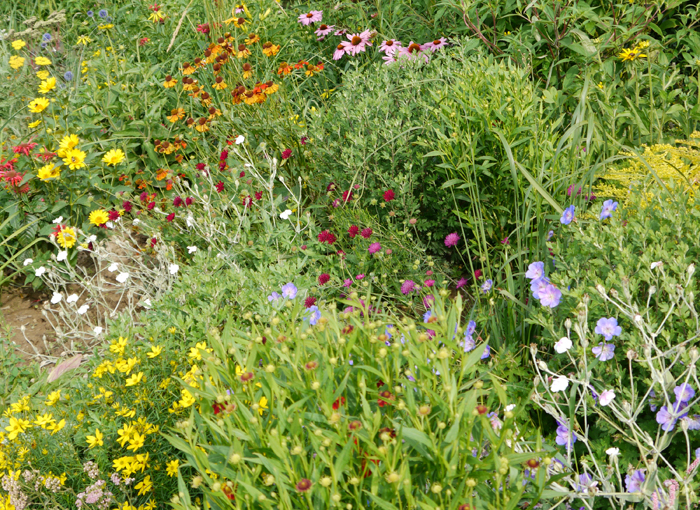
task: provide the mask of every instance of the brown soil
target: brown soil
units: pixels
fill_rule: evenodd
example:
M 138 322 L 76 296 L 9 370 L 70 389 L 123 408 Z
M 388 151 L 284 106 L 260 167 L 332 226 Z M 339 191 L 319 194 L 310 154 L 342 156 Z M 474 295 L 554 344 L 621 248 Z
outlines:
M 53 356 L 60 356 L 60 348 L 52 342 L 55 338 L 53 330 L 50 325 L 45 319 L 41 311 L 41 304 L 47 299 L 45 295 L 26 288 L 16 288 L 8 286 L 3 287 L 0 291 L 0 325 L 9 329 L 9 340 L 14 342 L 19 355 L 28 360 L 35 352 L 31 344 L 42 354 Z M 25 329 L 24 334 L 20 331 L 23 325 Z

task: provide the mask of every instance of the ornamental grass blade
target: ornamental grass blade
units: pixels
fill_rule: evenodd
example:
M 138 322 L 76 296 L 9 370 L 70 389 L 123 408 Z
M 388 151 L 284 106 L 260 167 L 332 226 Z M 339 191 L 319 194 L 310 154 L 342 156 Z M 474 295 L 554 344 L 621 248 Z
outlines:
M 47 378 L 47 382 L 52 382 L 58 379 L 62 375 L 67 372 L 76 368 L 79 366 L 83 358 L 81 354 L 62 362 L 53 369 Z

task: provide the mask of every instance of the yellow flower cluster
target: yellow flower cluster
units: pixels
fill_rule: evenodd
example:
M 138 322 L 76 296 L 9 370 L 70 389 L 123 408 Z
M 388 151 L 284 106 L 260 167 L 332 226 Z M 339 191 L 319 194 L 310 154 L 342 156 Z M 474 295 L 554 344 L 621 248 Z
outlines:
M 81 150 L 77 148 L 80 141 L 76 134 L 71 134 L 63 137 L 61 140 L 57 154 L 69 168 L 71 170 L 81 169 L 86 166 L 85 161 L 87 154 Z

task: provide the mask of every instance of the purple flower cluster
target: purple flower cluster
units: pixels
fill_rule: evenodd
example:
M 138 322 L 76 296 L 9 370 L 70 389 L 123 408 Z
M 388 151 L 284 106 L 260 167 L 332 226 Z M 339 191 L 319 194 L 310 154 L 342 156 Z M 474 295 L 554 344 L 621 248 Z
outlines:
M 541 305 L 550 308 L 555 308 L 560 303 L 562 295 L 561 291 L 555 287 L 545 275 L 544 262 L 538 261 L 530 264 L 525 275 L 531 282 L 531 290 L 534 298 L 540 301 Z
M 558 425 L 556 432 L 557 433 L 556 442 L 558 445 L 562 446 L 566 445 L 568 451 L 571 449 L 573 444 L 577 441 L 575 434 L 567 426 L 565 422 L 561 421 L 557 421 Z
M 687 383 L 683 383 L 674 388 L 674 393 L 676 397 L 676 401 L 670 406 L 662 406 L 656 414 L 656 421 L 662 426 L 662 430 L 669 432 L 673 430 L 678 420 L 680 419 L 687 422 L 688 429 L 693 430 L 700 430 L 700 416 L 696 415 L 689 417 L 686 409 L 692 399 L 695 395 L 694 389 Z

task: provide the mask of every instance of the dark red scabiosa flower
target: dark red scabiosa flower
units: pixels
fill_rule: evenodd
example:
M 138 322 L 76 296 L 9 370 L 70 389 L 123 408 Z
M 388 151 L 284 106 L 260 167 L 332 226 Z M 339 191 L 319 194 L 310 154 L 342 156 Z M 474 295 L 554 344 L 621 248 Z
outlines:
M 358 420 L 354 420 L 349 423 L 348 428 L 353 431 L 360 430 L 362 427 L 362 423 Z
M 474 510 L 474 507 L 471 505 L 466 503 L 461 505 L 458 508 L 458 510 Z
M 330 275 L 325 273 L 322 273 L 318 278 L 319 285 L 323 285 L 327 283 L 330 279 Z
M 223 411 L 224 411 L 225 407 L 226 406 L 216 403 L 215 403 L 212 405 L 214 414 L 217 415 Z
M 255 199 L 259 201 L 260 200 L 262 199 L 263 193 L 262 191 L 256 191 L 254 197 L 255 195 Z
M 344 334 L 348 334 L 352 332 L 354 328 L 352 325 L 347 325 L 342 329 L 342 333 Z
M 142 202 L 147 202 L 148 200 L 148 193 L 145 191 L 141 193 L 139 197 Z
M 235 500 L 235 496 L 233 492 L 233 489 L 227 484 L 226 484 L 222 486 L 222 492 L 226 495 L 229 500 Z
M 387 202 L 389 202 L 395 199 L 395 194 L 393 190 L 389 189 L 383 195 L 384 200 Z
M 113 209 L 108 212 L 108 217 L 110 221 L 115 221 L 119 219 L 121 217 L 120 216 L 119 212 Z
M 296 485 L 296 489 L 300 492 L 306 492 L 311 489 L 312 485 L 312 483 L 310 480 L 303 478 Z
M 351 201 L 353 197 L 353 192 L 350 190 L 343 192 L 343 196 L 342 196 L 344 204 L 345 203 L 347 203 Z
M 475 279 L 477 279 L 481 277 L 483 273 L 482 272 L 480 269 L 478 269 L 474 271 L 474 275 Z
M 305 364 L 305 369 L 309 371 L 314 370 L 318 367 L 318 363 L 315 361 L 310 361 Z
M 306 298 L 304 302 L 305 306 L 305 308 L 309 308 L 315 305 L 316 301 L 317 301 L 316 297 L 310 296 Z
M 336 188 L 336 184 L 334 182 L 330 182 L 327 186 L 326 191 L 328 192 L 332 191 Z
M 306 145 L 307 143 L 308 137 L 304 136 L 302 138 L 301 136 L 300 142 L 302 145 Z
M 124 201 L 122 205 L 122 207 L 125 211 L 126 212 L 131 212 L 132 210 L 132 205 L 130 201 Z
M 389 405 L 390 405 L 390 403 L 394 398 L 390 391 L 386 390 L 379 393 L 380 398 L 377 401 L 379 407 L 383 407 Z
M 348 233 L 351 238 L 354 238 L 359 232 L 359 228 L 355 225 L 353 225 L 348 229 Z
M 155 247 L 155 246 L 157 243 L 157 238 L 153 237 L 150 242 L 151 248 Z
M 344 260 L 346 256 L 345 252 L 342 250 L 338 250 L 336 253 L 340 258 Z
M 226 160 L 228 157 L 229 153 L 227 150 L 223 150 L 220 154 L 220 161 L 226 161 Z
M 188 197 L 185 199 L 185 203 L 188 207 L 194 203 L 194 201 L 193 197 Z
M 335 400 L 332 406 L 333 410 L 338 410 L 341 406 L 345 405 L 346 401 L 345 397 L 341 396 Z
M 373 232 L 371 228 L 366 228 L 361 231 L 361 236 L 366 239 L 370 238 Z
M 307 249 L 307 245 L 302 245 L 301 248 L 301 250 L 305 250 Z
M 251 196 L 250 195 L 246 195 L 242 200 L 242 205 L 243 203 L 244 208 L 250 208 L 253 202 L 253 200 Z
M 240 377 L 241 381 L 243 382 L 247 382 L 253 379 L 254 375 L 252 372 L 244 372 Z
M 326 243 L 330 245 L 334 244 L 336 240 L 336 236 L 333 234 L 328 230 L 325 230 L 318 234 L 318 241 L 322 243 Z
M 204 170 L 206 166 L 205 163 L 198 163 L 197 165 L 196 163 L 196 168 L 198 171 L 202 171 Z
M 246 173 L 245 175 L 245 171 L 241 171 L 239 175 L 240 179 L 241 178 L 245 177 Z
M 282 153 L 282 159 L 287 159 L 291 157 L 292 153 L 292 149 L 285 149 Z
M 147 209 L 149 210 L 153 210 L 155 207 L 155 202 L 151 202 L 147 204 Z
M 379 388 L 380 388 L 385 385 L 385 384 L 383 380 L 379 379 L 376 384 L 376 387 Z
M 221 181 L 219 181 L 216 185 L 215 187 L 218 193 L 219 191 L 219 193 L 223 192 L 224 188 L 224 183 Z
M 478 415 L 484 415 L 488 413 L 488 408 L 484 405 L 477 405 L 475 409 Z
M 378 434 L 381 438 L 382 434 L 386 434 L 392 439 L 396 437 L 396 433 L 395 429 L 387 427 L 386 427 L 379 429 Z
M 226 170 L 227 166 L 227 165 L 225 161 L 221 161 L 219 164 L 219 168 L 222 172 Z
M 167 215 L 166 219 L 168 222 L 172 222 L 175 216 L 175 213 L 169 213 L 171 214 Z
M 177 207 L 181 207 L 183 205 L 183 201 L 181 197 L 180 196 L 176 196 L 173 200 L 173 206 Z

